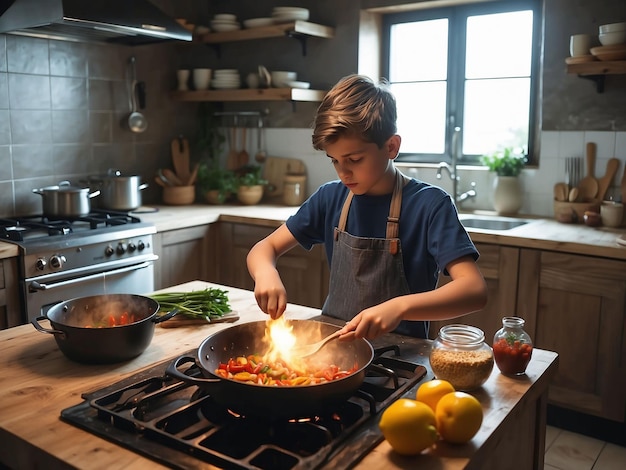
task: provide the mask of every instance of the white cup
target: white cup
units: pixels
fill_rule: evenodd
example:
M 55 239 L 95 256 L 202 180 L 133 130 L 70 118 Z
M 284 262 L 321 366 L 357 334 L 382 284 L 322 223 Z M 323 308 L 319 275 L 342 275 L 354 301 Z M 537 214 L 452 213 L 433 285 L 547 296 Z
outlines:
M 212 73 L 211 69 L 205 68 L 198 68 L 193 70 L 193 74 L 192 79 L 195 90 L 207 90 L 209 87 Z
M 624 207 L 622 203 L 611 201 L 603 201 L 600 208 L 602 224 L 608 227 L 619 227 L 622 223 Z
M 187 91 L 188 89 L 188 82 L 190 74 L 190 70 L 186 69 L 179 69 L 181 70 L 177 70 L 178 88 L 179 91 Z
M 570 36 L 570 55 L 573 57 L 585 56 L 590 54 L 591 42 L 591 35 L 587 34 L 578 34 Z

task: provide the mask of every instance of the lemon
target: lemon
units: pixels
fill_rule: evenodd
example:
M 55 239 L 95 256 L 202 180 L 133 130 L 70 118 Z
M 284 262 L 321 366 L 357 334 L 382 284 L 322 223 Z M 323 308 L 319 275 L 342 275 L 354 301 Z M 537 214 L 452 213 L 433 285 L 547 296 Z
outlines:
M 457 444 L 463 444 L 471 440 L 480 428 L 483 418 L 483 412 L 481 404 L 474 396 L 464 392 L 454 392 L 444 395 L 437 404 L 435 413 L 437 430 L 440 436 L 444 441 Z
M 435 379 L 421 384 L 416 393 L 416 398 L 417 400 L 426 404 L 435 412 L 437 404 L 441 397 L 447 394 L 455 391 L 454 386 L 448 381 L 439 379 Z
M 435 415 L 428 405 L 408 398 L 400 398 L 390 405 L 383 413 L 379 423 L 379 427 L 383 435 L 393 449 L 398 453 L 404 455 L 416 455 L 434 444 L 438 439 Z

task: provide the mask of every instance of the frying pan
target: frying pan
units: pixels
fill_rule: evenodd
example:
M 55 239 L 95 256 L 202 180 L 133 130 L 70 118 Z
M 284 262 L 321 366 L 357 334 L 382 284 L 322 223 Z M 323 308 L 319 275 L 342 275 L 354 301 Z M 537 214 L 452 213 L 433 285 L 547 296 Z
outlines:
M 226 363 L 231 358 L 258 353 L 263 354 L 266 349 L 262 342 L 266 327 L 266 321 L 257 321 L 236 325 L 220 331 L 206 338 L 200 345 L 197 352 L 197 357 L 185 356 L 178 357 L 168 366 L 166 374 L 183 381 L 194 384 L 207 391 L 216 402 L 240 414 L 253 415 L 269 418 L 294 418 L 308 416 L 329 406 L 346 400 L 358 389 L 365 377 L 365 368 L 373 361 L 374 352 L 370 343 L 364 339 L 359 339 L 349 342 L 335 341 L 328 343 L 317 354 L 329 359 L 327 363 L 334 363 L 342 369 L 349 369 L 356 365 L 358 370 L 348 376 L 329 382 L 311 385 L 273 387 L 237 381 L 233 379 L 221 378 L 214 373 L 220 363 Z M 310 320 L 295 320 L 291 322 L 297 341 L 315 342 L 341 328 L 332 324 Z M 179 367 L 187 363 L 195 363 L 201 369 L 203 377 L 192 377 L 184 373 Z

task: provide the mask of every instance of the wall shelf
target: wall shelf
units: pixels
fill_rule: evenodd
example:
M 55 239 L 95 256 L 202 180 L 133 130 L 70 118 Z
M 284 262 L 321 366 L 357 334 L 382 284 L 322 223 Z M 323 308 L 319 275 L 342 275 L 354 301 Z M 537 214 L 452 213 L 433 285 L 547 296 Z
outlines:
M 198 43 L 202 43 L 217 46 L 219 55 L 219 45 L 223 43 L 281 37 L 289 37 L 297 39 L 301 42 L 303 55 L 306 55 L 306 41 L 308 37 L 330 38 L 334 37 L 334 28 L 304 21 L 298 20 L 290 22 L 261 27 L 224 32 L 213 32 L 198 36 L 194 36 L 193 42 Z
M 604 90 L 604 81 L 606 75 L 611 75 L 626 74 L 626 60 L 622 61 L 594 61 L 575 64 L 567 64 L 567 74 L 576 74 L 580 77 L 594 81 L 596 85 L 596 89 L 598 93 L 602 93 Z
M 318 102 L 322 100 L 327 91 L 293 88 L 266 88 L 264 89 L 236 89 L 214 90 L 186 91 L 176 91 L 172 92 L 172 98 L 181 101 L 199 102 L 206 101 L 228 102 L 243 101 L 303 101 Z

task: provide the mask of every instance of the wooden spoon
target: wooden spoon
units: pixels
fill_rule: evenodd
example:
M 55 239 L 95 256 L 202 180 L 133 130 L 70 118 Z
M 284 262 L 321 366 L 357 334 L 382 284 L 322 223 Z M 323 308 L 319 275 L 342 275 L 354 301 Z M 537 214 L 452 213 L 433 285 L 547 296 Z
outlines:
M 162 170 L 162 173 L 168 181 L 170 181 L 173 185 L 178 186 L 184 186 L 184 184 L 180 178 L 171 170 L 167 168 Z
M 591 200 L 596 197 L 598 190 L 598 183 L 594 176 L 596 155 L 596 144 L 588 141 L 586 149 L 587 175 L 580 181 L 578 186 L 579 192 L 579 196 L 583 201 L 587 200 Z
M 614 177 L 618 170 L 620 162 L 620 160 L 616 158 L 612 158 L 608 160 L 606 171 L 604 176 L 598 180 L 598 190 L 597 197 L 600 201 L 604 200 L 606 193 L 612 182 Z
M 554 200 L 562 202 L 567 201 L 568 195 L 568 187 L 566 183 L 556 183 L 554 186 Z
M 341 330 L 338 330 L 333 333 L 327 336 L 323 339 L 315 343 L 297 346 L 293 347 L 291 351 L 292 356 L 301 358 L 310 356 L 314 354 L 320 350 L 326 343 L 339 337 Z
M 189 145 L 188 140 L 181 135 L 171 141 L 172 161 L 175 173 L 181 181 L 188 181 L 190 174 L 190 164 Z
M 568 200 L 570 202 L 576 202 L 577 199 L 579 194 L 579 191 L 577 187 L 572 187 L 569 193 Z
M 242 129 L 242 150 L 239 152 L 238 157 L 238 166 L 241 167 L 246 166 L 249 162 L 249 155 L 246 149 L 247 140 L 246 139 L 246 129 L 245 125 Z

